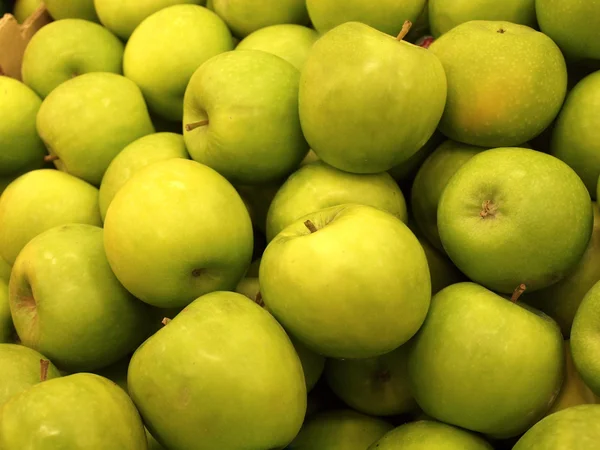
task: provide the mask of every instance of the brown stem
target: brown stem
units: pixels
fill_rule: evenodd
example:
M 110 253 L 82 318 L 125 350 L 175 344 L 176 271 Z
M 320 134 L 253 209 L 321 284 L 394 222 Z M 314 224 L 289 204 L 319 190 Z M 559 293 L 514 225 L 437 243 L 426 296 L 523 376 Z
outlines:
M 264 307 L 265 304 L 264 303 L 261 292 L 259 291 L 256 296 L 255 299 L 255 304 L 256 302 L 259 306 Z
M 200 121 L 188 124 L 185 125 L 185 128 L 188 132 L 200 127 L 202 127 L 208 125 L 209 121 L 207 120 L 202 120 Z
M 162 319 L 161 323 L 166 326 L 172 319 L 166 317 Z
M 50 360 L 40 359 L 40 370 L 41 368 L 40 375 L 40 381 L 43 382 L 47 380 L 47 378 Z
M 312 233 L 314 233 L 318 231 L 318 230 L 314 224 L 311 220 L 306 220 L 304 223 L 304 224 L 308 230 Z
M 524 284 L 520 284 L 514 291 L 511 297 L 511 302 L 515 303 L 519 300 L 520 296 L 524 293 L 526 289 L 526 285 Z
M 47 162 L 52 162 L 58 160 L 59 160 L 59 156 L 54 154 L 50 155 L 46 155 L 44 158 L 44 161 Z
M 413 22 L 406 20 L 403 25 L 401 30 L 398 35 L 397 38 L 398 41 L 402 41 L 408 33 L 409 32 Z

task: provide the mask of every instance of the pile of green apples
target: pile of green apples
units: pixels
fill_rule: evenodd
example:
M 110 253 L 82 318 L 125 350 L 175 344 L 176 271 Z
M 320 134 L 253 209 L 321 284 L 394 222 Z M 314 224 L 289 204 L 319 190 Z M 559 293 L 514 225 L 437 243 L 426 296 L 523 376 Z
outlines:
M 25 49 L 20 80 L 0 75 L 0 449 L 5 450 L 535 450 L 594 450 L 600 443 L 600 184 L 600 0 L 118 0 L 44 0 L 52 20 L 35 34 Z M 0 11 L 12 11 L 21 23 L 43 3 L 38 0 L 0 1 Z

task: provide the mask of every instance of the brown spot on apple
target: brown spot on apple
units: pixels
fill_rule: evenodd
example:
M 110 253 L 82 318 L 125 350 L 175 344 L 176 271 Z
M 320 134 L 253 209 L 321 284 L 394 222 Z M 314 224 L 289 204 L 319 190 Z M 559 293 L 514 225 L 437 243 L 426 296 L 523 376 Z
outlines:
M 492 202 L 494 201 L 490 200 L 485 200 L 482 204 L 482 208 L 480 212 L 480 217 L 484 219 L 487 218 L 494 218 L 497 211 L 497 205 Z

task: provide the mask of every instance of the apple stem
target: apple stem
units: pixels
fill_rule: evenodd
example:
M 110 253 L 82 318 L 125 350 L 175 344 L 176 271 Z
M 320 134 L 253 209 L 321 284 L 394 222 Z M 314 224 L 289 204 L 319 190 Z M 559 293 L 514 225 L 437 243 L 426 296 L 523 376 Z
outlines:
M 40 376 L 40 381 L 43 382 L 47 380 L 47 376 L 49 367 L 50 360 L 40 359 L 40 367 L 41 371 Z
M 185 125 L 185 130 L 189 132 L 190 131 L 192 131 L 197 128 L 205 126 L 209 124 L 209 120 L 202 120 L 200 121 L 188 124 Z
M 409 32 L 411 27 L 412 27 L 412 22 L 408 20 L 406 20 L 403 25 L 401 30 L 397 36 L 397 41 L 402 41 L 408 33 Z
M 524 284 L 520 284 L 514 291 L 511 297 L 511 302 L 516 303 L 518 303 L 517 302 L 526 289 L 526 285 Z
M 47 155 L 44 157 L 44 161 L 47 162 L 52 162 L 58 160 L 59 160 L 59 156 L 54 154 L 52 155 Z
M 172 319 L 166 317 L 162 319 L 161 323 L 166 326 Z
M 256 295 L 255 300 L 255 304 L 256 302 L 259 306 L 264 307 L 265 305 L 264 301 L 263 300 L 261 292 L 259 291 Z
M 311 220 L 306 220 L 304 223 L 304 224 L 308 230 L 312 233 L 314 233 L 318 231 L 318 230 Z

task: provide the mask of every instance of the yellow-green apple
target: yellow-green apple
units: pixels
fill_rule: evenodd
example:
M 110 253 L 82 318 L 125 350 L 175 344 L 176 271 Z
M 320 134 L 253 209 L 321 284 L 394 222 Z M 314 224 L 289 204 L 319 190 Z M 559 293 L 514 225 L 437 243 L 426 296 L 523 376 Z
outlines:
M 306 412 L 306 390 L 302 366 L 291 342 L 283 329 L 268 312 L 241 294 L 221 291 L 207 294 L 194 301 L 137 349 L 131 360 L 128 373 L 129 391 L 149 430 L 166 448 L 203 450 L 249 448 L 284 448 L 298 433 Z
M 5 280 L 8 284 L 8 282 L 10 278 L 10 274 L 12 269 L 11 265 L 6 262 L 1 256 L 0 259 L 0 280 Z
M 94 0 L 71 0 L 67 1 L 63 0 L 44 0 L 44 3 L 48 11 L 54 20 L 58 20 L 68 18 L 78 18 L 90 21 L 97 22 L 99 21 L 94 5 Z
M 299 106 L 301 125 L 310 147 L 322 160 L 339 169 L 356 173 L 376 173 L 386 171 L 408 159 L 422 147 L 433 134 L 442 115 L 446 100 L 446 76 L 441 63 L 432 52 L 401 40 L 409 27 L 405 26 L 398 38 L 383 33 L 363 23 L 347 22 L 327 32 L 314 44 L 302 70 L 299 93 Z
M 11 398 L 0 410 L 0 447 L 4 450 L 38 449 L 43 450 L 54 448 L 70 449 L 83 448 L 91 450 L 112 449 L 147 450 L 147 443 L 142 421 L 133 403 L 126 393 L 113 382 L 103 377 L 89 373 L 78 373 L 38 383 L 27 390 Z
M 425 414 L 440 421 L 478 432 L 499 437 L 513 437 L 525 431 L 544 415 L 558 394 L 563 379 L 564 367 L 563 340 L 558 325 L 548 316 L 531 308 L 514 303 L 475 283 L 465 282 L 448 286 L 433 297 L 427 318 L 411 344 L 408 365 L 412 393 Z
M 13 14 L 16 20 L 20 23 L 24 23 L 26 19 L 38 9 L 43 2 L 43 0 L 17 0 L 14 3 Z
M 133 33 L 126 44 L 123 65 L 124 74 L 141 88 L 150 110 L 155 114 L 171 121 L 181 121 L 183 116 L 184 93 L 189 82 L 196 69 L 213 56 L 233 49 L 232 35 L 223 20 L 213 12 L 201 6 L 190 4 L 181 4 L 162 9 L 143 20 Z
M 409 187 L 420 167 L 431 153 L 440 145 L 445 141 L 445 136 L 436 130 L 428 141 L 415 153 L 409 158 L 398 165 L 391 168 L 388 172 L 400 185 L 409 184 Z
M 393 179 L 388 173 L 368 174 L 354 174 L 339 170 L 321 161 L 317 161 L 303 166 L 291 175 L 277 192 L 271 203 L 267 214 L 266 229 L 268 242 L 287 226 L 308 214 L 330 207 L 348 203 L 352 203 L 372 206 L 395 216 L 404 222 L 408 220 L 407 206 L 403 194 Z
M 15 336 L 10 309 L 8 291 L 8 281 L 0 277 L 0 343 L 8 343 L 13 341 Z
M 99 205 L 102 218 L 105 218 L 107 209 L 115 195 L 120 189 L 136 172 L 153 163 L 174 158 L 189 158 L 182 135 L 174 133 L 164 132 L 147 135 L 134 141 L 123 149 L 112 161 L 108 167 L 102 179 L 99 191 Z
M 348 204 L 323 209 L 300 218 L 281 231 L 268 245 L 262 257 L 259 274 L 262 298 L 267 308 L 281 322 L 285 329 L 314 351 L 328 357 L 341 358 L 365 358 L 385 354 L 405 343 L 416 333 L 426 316 L 431 295 L 431 282 L 425 254 L 418 240 L 406 225 L 397 217 L 373 207 L 364 205 Z
M 21 249 L 33 238 L 42 232 L 59 225 L 73 223 L 80 223 L 101 226 L 102 222 L 98 204 L 98 189 L 83 181 L 69 174 L 52 169 L 41 169 L 26 173 L 15 180 L 9 185 L 0 197 L 0 256 L 7 262 L 12 265 Z
M 223 53 L 212 58 L 205 63 L 194 73 L 186 90 L 184 101 L 184 137 L 186 145 L 192 158 L 213 168 L 234 184 L 262 184 L 280 180 L 296 169 L 308 151 L 308 146 L 303 136 L 298 113 L 298 88 L 300 73 L 292 64 L 275 55 L 257 50 L 241 50 Z
M 112 269 L 123 285 L 139 299 L 158 307 L 183 307 L 199 296 L 217 290 L 233 290 L 250 265 L 253 249 L 252 224 L 245 205 L 232 185 L 211 168 L 190 160 L 176 158 L 154 163 L 137 172 L 116 194 L 108 209 L 104 223 L 106 252 Z
M 529 291 L 545 288 L 563 279 L 582 258 L 588 245 L 593 230 L 593 212 L 591 199 L 585 185 L 573 170 L 563 162 L 550 155 L 525 148 L 498 148 L 482 152 L 472 157 L 456 171 L 447 184 L 439 201 L 437 223 L 441 241 L 448 255 L 458 268 L 472 280 L 492 290 L 510 294 L 523 282 Z
M 235 49 L 240 50 L 259 50 L 271 53 L 284 59 L 293 65 L 299 70 L 302 70 L 308 54 L 314 43 L 319 38 L 319 34 L 313 29 L 305 26 L 293 24 L 280 24 L 262 28 L 252 33 L 239 42 Z
M 473 20 L 457 26 L 434 41 L 429 50 L 441 60 L 447 75 L 448 92 L 446 106 L 438 128 L 448 137 L 459 142 L 486 147 L 516 146 L 534 138 L 549 126 L 558 113 L 565 97 L 567 86 L 567 70 L 565 60 L 558 46 L 546 35 L 527 26 L 504 21 Z
M 0 97 L 3 106 L 0 110 L 0 177 L 10 177 L 30 168 L 41 168 L 46 149 L 36 130 L 36 117 L 42 102 L 33 90 L 18 80 L 5 76 L 0 76 Z
M 22 68 L 22 74 L 23 82 L 33 89 L 40 97 L 45 98 L 51 91 L 64 82 L 84 73 L 99 72 L 122 73 L 122 66 L 124 47 L 117 37 L 101 25 L 82 19 L 62 19 L 50 23 L 35 33 L 27 46 L 23 57 Z

